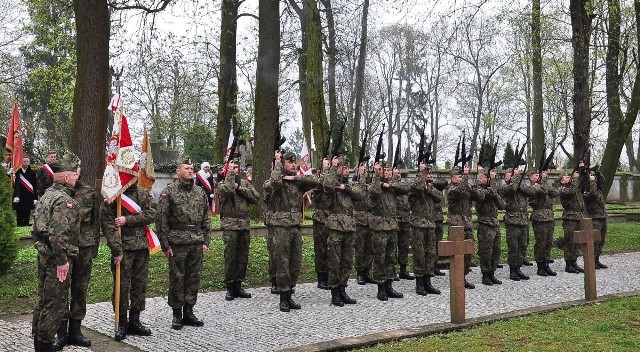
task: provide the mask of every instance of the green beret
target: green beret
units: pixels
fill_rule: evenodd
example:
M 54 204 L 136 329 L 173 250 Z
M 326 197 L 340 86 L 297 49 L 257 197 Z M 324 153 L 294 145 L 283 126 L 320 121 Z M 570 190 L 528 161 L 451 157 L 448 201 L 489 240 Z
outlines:
M 505 174 L 509 173 L 513 174 L 513 168 L 509 168 L 504 171 Z
M 54 162 L 49 165 L 54 173 L 69 171 L 77 171 L 80 164 L 80 159 L 74 154 L 70 152 L 66 152 L 62 158 L 58 159 Z
M 296 162 L 297 156 L 294 152 L 292 152 L 288 151 L 290 152 L 285 152 L 282 156 L 282 160 L 286 160 Z
M 178 161 L 178 165 L 185 164 L 189 165 L 193 165 L 193 160 L 188 156 L 184 156 L 183 158 Z
M 464 167 L 457 167 L 459 168 L 454 167 L 450 169 L 450 174 L 453 175 L 462 175 L 464 172 Z

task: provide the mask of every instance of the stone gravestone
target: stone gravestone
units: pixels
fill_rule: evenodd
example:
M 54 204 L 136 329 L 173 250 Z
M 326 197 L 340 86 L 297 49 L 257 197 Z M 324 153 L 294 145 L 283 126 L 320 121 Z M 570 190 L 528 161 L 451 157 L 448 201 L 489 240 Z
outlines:
M 449 257 L 450 273 L 450 300 L 451 322 L 455 324 L 465 323 L 465 298 L 464 275 L 464 254 L 473 254 L 474 250 L 474 245 L 471 239 L 464 240 L 464 227 L 460 226 L 450 226 L 448 231 L 448 240 L 438 242 L 438 252 L 440 256 Z
M 592 219 L 590 218 L 583 218 L 581 221 L 580 230 L 574 231 L 574 243 L 583 245 L 584 271 L 584 278 L 585 298 L 588 302 L 597 299 L 596 285 L 595 264 L 594 242 L 599 242 L 601 239 L 601 235 L 599 230 L 593 230 Z

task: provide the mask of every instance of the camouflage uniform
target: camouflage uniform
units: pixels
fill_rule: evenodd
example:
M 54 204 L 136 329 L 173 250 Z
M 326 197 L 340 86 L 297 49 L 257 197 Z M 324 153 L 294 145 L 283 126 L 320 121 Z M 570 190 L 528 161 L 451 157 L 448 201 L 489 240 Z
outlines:
M 229 172 L 224 181 L 219 184 L 220 200 L 220 224 L 223 231 L 223 238 L 225 245 L 224 255 L 225 265 L 225 281 L 227 285 L 244 281 L 246 274 L 248 260 L 250 240 L 249 205 L 257 203 L 260 196 L 251 183 Z
M 528 198 L 535 194 L 533 187 L 522 184 L 519 179 L 524 176 L 521 174 L 517 175 L 513 174 L 511 181 L 502 186 L 499 190 L 500 197 L 501 195 L 506 203 L 506 212 L 504 218 L 508 250 L 508 255 L 507 262 L 510 267 L 520 267 L 525 259 L 527 250 L 529 225 L 527 216 Z
M 318 276 L 318 283 L 319 287 L 327 283 L 327 278 L 323 277 L 328 274 L 328 257 L 327 248 L 328 234 L 329 232 L 326 226 L 326 220 L 329 214 L 328 210 L 329 204 L 329 197 L 322 188 L 316 188 L 311 192 L 312 202 L 314 206 L 314 211 L 312 219 L 313 223 L 314 254 L 315 270 Z M 323 175 L 329 171 L 324 169 Z
M 553 235 L 555 222 L 553 208 L 554 202 L 554 198 L 558 196 L 558 191 L 545 181 L 540 183 L 541 188 L 535 190 L 535 195 L 529 199 L 529 203 L 533 210 L 531 214 L 532 225 L 536 242 L 534 248 L 534 253 L 536 262 L 545 262 L 551 259 L 551 251 L 553 244 Z
M 157 233 L 163 252 L 171 248 L 174 256 L 169 259 L 169 286 L 168 303 L 171 308 L 178 309 L 183 306 L 187 309 L 192 309 L 196 302 L 200 281 L 203 253 L 203 244 L 209 246 L 211 236 L 210 231 L 211 222 L 207 196 L 203 189 L 194 185 L 193 179 L 187 184 L 178 179 L 166 187 L 161 193 L 156 220 Z
M 448 217 L 447 222 L 449 226 L 464 226 L 464 238 L 473 240 L 473 232 L 471 214 L 472 200 L 481 200 L 484 198 L 484 194 L 470 187 L 467 175 L 463 175 L 462 181 L 456 185 L 452 183 L 448 187 L 447 193 L 448 211 Z M 464 256 L 464 267 L 465 275 L 470 272 L 472 254 L 469 254 Z
M 397 195 L 397 219 L 398 223 L 397 240 L 397 264 L 401 266 L 401 271 L 404 275 L 406 272 L 406 267 L 408 263 L 408 258 L 410 249 L 411 235 L 411 231 L 409 203 L 408 194 L 403 194 L 401 195 Z M 396 182 L 404 182 L 400 176 L 398 176 L 393 180 Z
M 38 197 L 40 199 L 47 189 L 53 184 L 53 179 L 51 175 L 43 168 L 46 164 L 36 172 L 36 185 L 35 185 Z
M 434 232 L 436 245 L 436 258 L 438 258 L 438 248 L 437 243 L 443 240 L 444 231 L 443 226 L 444 219 L 442 205 L 444 202 L 434 203 L 433 212 L 434 210 L 434 216 L 435 228 Z M 444 180 L 438 180 L 434 179 L 433 184 L 436 189 L 442 192 L 448 185 L 448 181 Z
M 605 241 L 607 230 L 607 214 L 605 208 L 606 198 L 602 192 L 604 185 L 604 177 L 600 171 L 596 171 L 595 174 L 596 178 L 595 182 L 590 182 L 589 190 L 584 194 L 584 198 L 586 206 L 587 215 L 592 218 L 593 228 L 600 231 L 601 237 L 601 241 L 596 243 L 595 248 L 595 254 L 597 261 L 596 266 L 604 266 L 599 261 Z
M 482 273 L 491 273 L 495 271 L 499 263 L 501 252 L 501 237 L 499 231 L 499 224 L 497 216 L 499 209 L 505 209 L 506 204 L 503 198 L 498 194 L 497 187 L 489 184 L 487 187 L 479 186 L 478 191 L 484 193 L 484 199 L 476 200 L 475 205 L 478 226 L 477 230 L 478 244 L 478 252 L 480 267 Z
M 579 230 L 581 220 L 584 216 L 585 206 L 583 194 L 580 188 L 580 181 L 581 177 L 572 177 L 569 184 L 561 185 L 559 189 L 559 194 L 563 210 L 563 225 L 564 237 L 559 243 L 564 252 L 564 258 L 566 262 L 575 262 L 580 252 L 580 247 L 574 243 L 573 239 L 574 231 Z
M 61 266 L 71 261 L 77 256 L 80 231 L 80 208 L 78 204 L 71 196 L 75 192 L 73 188 L 66 184 L 55 182 L 41 199 L 35 211 L 32 234 L 38 253 L 38 302 L 34 310 L 32 324 L 32 333 L 36 346 L 40 343 L 52 344 L 55 335 L 62 321 L 68 318 L 67 301 L 69 285 L 69 273 L 65 281 L 60 282 L 57 277 L 57 266 Z
M 369 211 L 367 199 L 367 191 L 368 187 L 365 176 L 360 176 L 356 182 L 362 191 L 363 193 L 363 199 L 354 201 L 353 210 L 354 219 L 356 223 L 356 228 L 354 236 L 355 267 L 357 271 L 368 277 L 373 262 L 372 253 L 373 250 L 369 226 Z
M 418 173 L 411 185 L 411 192 L 408 198 L 411 211 L 410 220 L 412 238 L 413 258 L 413 270 L 419 281 L 421 277 L 427 276 L 430 277 L 434 276 L 434 267 L 437 260 L 436 250 L 434 213 L 433 209 L 435 204 L 441 202 L 442 198 L 442 193 L 434 187 L 432 183 L 425 183 L 425 179 L 429 171 L 425 170 Z

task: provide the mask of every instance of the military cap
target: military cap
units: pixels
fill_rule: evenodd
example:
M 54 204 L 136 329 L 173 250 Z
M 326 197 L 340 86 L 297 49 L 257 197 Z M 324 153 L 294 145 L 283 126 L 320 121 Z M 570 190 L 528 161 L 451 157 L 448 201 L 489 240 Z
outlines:
M 453 175 L 462 175 L 464 172 L 464 167 L 454 167 L 450 169 L 450 174 Z
M 184 164 L 191 165 L 193 164 L 193 160 L 188 156 L 184 156 L 183 158 L 178 161 L 178 165 Z
M 539 170 L 533 169 L 529 171 L 528 174 L 529 176 L 540 173 L 537 171 Z
M 513 174 L 513 170 L 514 172 L 513 168 L 509 168 L 504 171 L 505 174 L 509 173 Z
M 385 160 L 382 160 L 378 161 L 378 162 L 382 168 L 387 168 L 388 166 L 386 161 Z
M 54 173 L 69 171 L 76 171 L 80 165 L 80 159 L 74 154 L 70 152 L 66 152 L 63 157 L 57 160 L 49 165 Z
M 297 157 L 295 153 L 288 151 L 290 152 L 285 152 L 282 156 L 282 160 L 286 160 L 295 162 Z

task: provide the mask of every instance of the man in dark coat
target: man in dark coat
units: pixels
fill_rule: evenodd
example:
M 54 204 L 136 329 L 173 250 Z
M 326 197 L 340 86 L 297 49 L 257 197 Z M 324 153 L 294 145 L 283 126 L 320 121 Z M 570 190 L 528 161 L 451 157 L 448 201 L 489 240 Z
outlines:
M 13 207 L 16 211 L 17 222 L 17 226 L 30 226 L 29 221 L 31 210 L 34 209 L 38 199 L 35 186 L 36 186 L 36 175 L 30 166 L 30 156 L 24 155 L 21 166 L 15 173 L 15 183 L 13 197 Z

